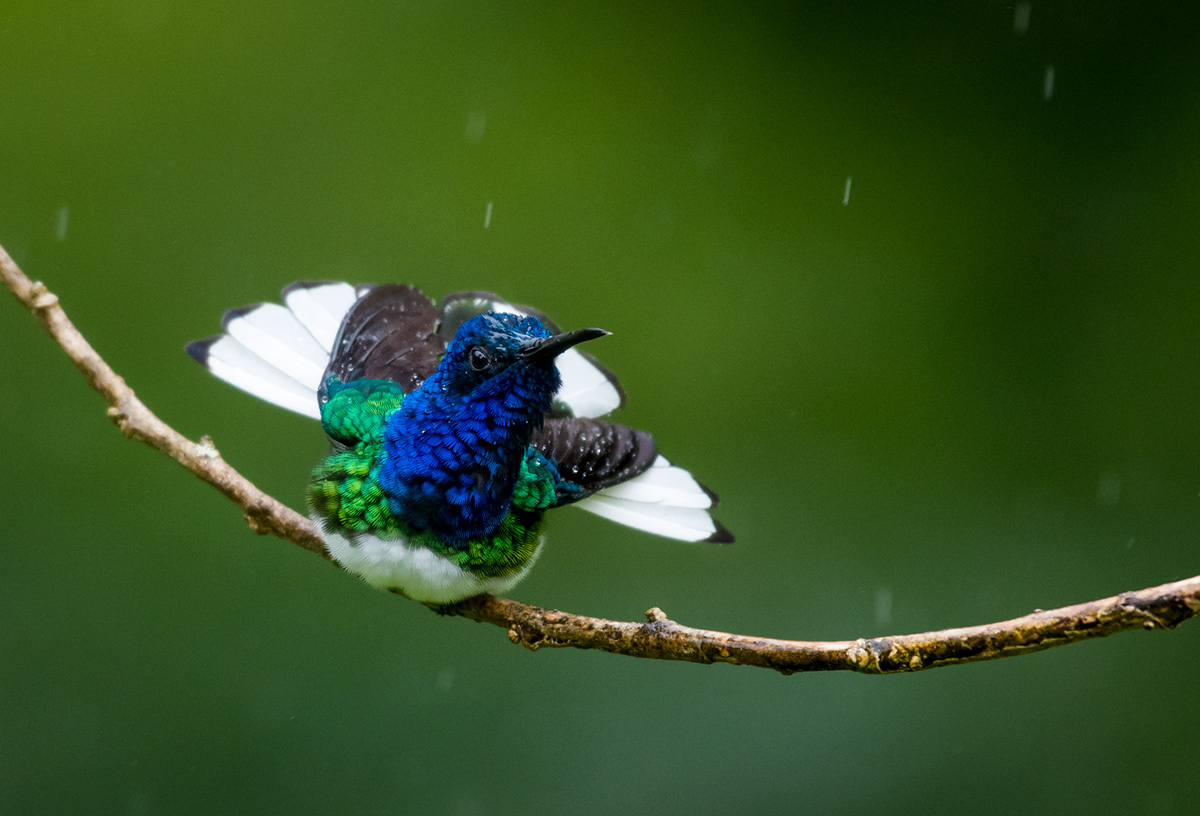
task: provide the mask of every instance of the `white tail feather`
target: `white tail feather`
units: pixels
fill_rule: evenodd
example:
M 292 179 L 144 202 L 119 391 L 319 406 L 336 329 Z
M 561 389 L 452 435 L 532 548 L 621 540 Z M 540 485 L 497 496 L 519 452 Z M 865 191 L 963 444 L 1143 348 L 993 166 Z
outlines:
M 286 308 L 277 304 L 264 304 L 230 313 L 225 322 L 226 334 L 207 345 L 205 364 L 214 375 L 263 400 L 311 418 L 320 419 L 317 392 L 342 320 L 357 298 L 354 288 L 346 283 L 331 283 L 290 290 L 285 296 Z
M 712 498 L 687 471 L 671 465 L 661 454 L 647 471 L 628 481 L 605 489 L 579 502 L 575 506 L 622 524 L 656 534 L 688 541 L 699 541 L 712 536 L 718 531 L 707 510 L 712 506 Z
M 686 470 L 672 465 L 660 454 L 651 467 L 633 479 L 605 489 L 599 492 L 607 497 L 648 504 L 661 504 L 666 506 L 705 509 L 712 507 L 712 498 Z
M 555 396 L 555 401 L 567 406 L 575 417 L 601 417 L 619 408 L 621 403 L 620 394 L 609 379 L 577 350 L 572 348 L 559 355 L 556 362 L 563 384 Z
M 328 355 L 331 351 L 343 319 L 358 298 L 354 287 L 344 281 L 292 289 L 284 297 L 284 303 L 324 350 Z
M 281 371 L 264 360 L 233 337 L 223 336 L 208 346 L 206 364 L 211 373 L 240 389 L 275 405 L 315 419 L 320 418 L 316 392 Z
M 329 355 L 290 310 L 277 304 L 265 303 L 228 319 L 225 326 L 227 333 L 256 355 L 315 393 L 319 387 Z
M 576 506 L 618 523 L 667 537 L 688 541 L 698 541 L 710 538 L 718 531 L 706 509 L 673 506 L 664 504 L 653 504 L 609 497 L 602 491 L 576 503 Z

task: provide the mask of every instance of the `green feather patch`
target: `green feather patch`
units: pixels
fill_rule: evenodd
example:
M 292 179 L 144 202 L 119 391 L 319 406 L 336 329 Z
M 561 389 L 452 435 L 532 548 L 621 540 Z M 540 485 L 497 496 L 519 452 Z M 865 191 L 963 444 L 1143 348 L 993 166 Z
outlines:
M 326 433 L 343 448 L 330 453 L 314 468 L 306 494 L 308 508 L 349 533 L 369 533 L 385 540 L 407 538 L 410 545 L 431 549 L 463 569 L 485 577 L 501 577 L 521 570 L 538 549 L 543 511 L 556 503 L 555 486 L 560 479 L 552 463 L 531 447 L 522 462 L 510 510 L 493 532 L 453 546 L 428 533 L 414 534 L 392 511 L 379 479 L 380 468 L 387 455 L 383 445 L 383 434 L 389 417 L 401 404 L 405 396 L 398 384 L 388 381 L 361 380 L 343 383 L 332 377 L 327 384 L 329 399 L 322 407 L 322 425 Z

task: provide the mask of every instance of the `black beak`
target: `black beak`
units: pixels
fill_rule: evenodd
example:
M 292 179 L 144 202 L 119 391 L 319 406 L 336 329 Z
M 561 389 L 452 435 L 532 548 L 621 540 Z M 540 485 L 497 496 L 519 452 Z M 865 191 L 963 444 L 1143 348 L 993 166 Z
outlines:
M 519 353 L 520 357 L 524 359 L 552 359 L 577 344 L 611 334 L 605 330 L 597 328 L 587 328 L 562 333 L 546 338 L 539 338 L 524 345 Z

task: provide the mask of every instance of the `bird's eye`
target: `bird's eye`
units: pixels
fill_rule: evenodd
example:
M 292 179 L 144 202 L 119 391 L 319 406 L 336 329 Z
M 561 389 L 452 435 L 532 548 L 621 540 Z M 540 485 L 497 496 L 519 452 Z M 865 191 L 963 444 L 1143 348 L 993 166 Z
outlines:
M 468 361 L 473 371 L 478 372 L 484 372 L 491 364 L 492 360 L 490 355 L 487 350 L 479 346 L 475 346 L 468 352 Z

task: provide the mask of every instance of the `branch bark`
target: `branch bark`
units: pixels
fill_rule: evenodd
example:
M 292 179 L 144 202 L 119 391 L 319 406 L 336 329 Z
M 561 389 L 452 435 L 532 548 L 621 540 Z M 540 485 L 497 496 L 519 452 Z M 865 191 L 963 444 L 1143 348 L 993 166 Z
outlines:
M 672 621 L 658 607 L 646 611 L 646 623 L 606 620 L 528 605 L 485 594 L 435 611 L 505 628 L 511 641 L 533 649 L 553 646 L 593 649 L 635 657 L 755 666 L 790 674 L 805 671 L 847 670 L 871 674 L 898 673 L 1023 654 L 1134 629 L 1171 629 L 1200 612 L 1200 575 L 1184 580 L 1000 622 L 926 633 L 828 642 L 782 640 L 691 628 Z M 109 403 L 108 415 L 124 435 L 157 449 L 218 490 L 240 507 L 251 529 L 260 534 L 272 534 L 328 559 L 323 544 L 310 521 L 260 490 L 224 461 L 209 438 L 193 441 L 174 430 L 150 411 L 73 326 L 55 295 L 41 283 L 31 281 L 0 246 L 0 276 L 17 299 L 56 340 L 88 382 Z

